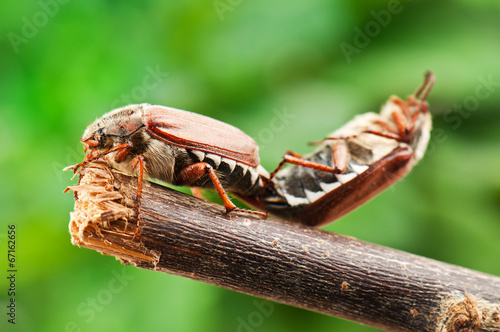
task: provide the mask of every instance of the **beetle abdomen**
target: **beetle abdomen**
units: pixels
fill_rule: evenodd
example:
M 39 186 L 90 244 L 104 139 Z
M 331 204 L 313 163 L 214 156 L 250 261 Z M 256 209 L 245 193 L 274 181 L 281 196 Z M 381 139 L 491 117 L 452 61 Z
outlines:
M 279 172 L 274 180 L 278 193 L 285 199 L 288 206 L 293 208 L 308 205 L 356 177 L 366 171 L 369 166 L 358 163 L 351 158 L 344 173 L 340 174 L 336 174 L 299 166 L 291 166 Z M 331 167 L 334 167 L 330 146 L 327 145 L 323 148 L 307 158 L 307 160 Z
M 197 150 L 186 150 L 190 158 L 192 163 L 201 162 L 209 164 L 216 172 L 219 179 L 225 190 L 242 195 L 254 195 L 262 186 L 262 182 L 259 171 L 255 168 L 234 160 L 209 153 L 207 153 Z M 208 175 L 207 175 L 192 183 L 191 186 L 209 189 L 214 189 L 214 186 Z

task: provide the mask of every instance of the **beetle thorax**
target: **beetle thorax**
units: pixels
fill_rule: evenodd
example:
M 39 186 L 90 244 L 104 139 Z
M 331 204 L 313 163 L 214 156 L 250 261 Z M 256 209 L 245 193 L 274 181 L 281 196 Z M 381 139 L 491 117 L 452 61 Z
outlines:
M 140 128 L 144 126 L 142 115 L 142 109 L 145 104 L 141 104 L 137 105 L 129 105 L 112 111 L 107 113 L 100 118 L 96 120 L 87 128 L 80 141 L 84 142 L 96 135 L 100 135 L 109 136 L 118 141 L 126 140 L 129 136 Z

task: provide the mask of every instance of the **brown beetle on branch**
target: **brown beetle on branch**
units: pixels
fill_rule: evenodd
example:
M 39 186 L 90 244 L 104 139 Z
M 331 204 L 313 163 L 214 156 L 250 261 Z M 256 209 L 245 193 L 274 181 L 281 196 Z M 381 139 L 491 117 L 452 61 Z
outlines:
M 332 222 L 366 202 L 404 177 L 423 156 L 430 137 L 431 117 L 425 100 L 433 86 L 435 78 L 432 73 L 428 72 L 421 87 L 404 101 L 394 96 L 383 106 L 380 114 L 369 112 L 358 116 L 317 144 L 321 145 L 313 153 L 302 158 L 291 152 L 287 152 L 275 171 L 271 173 L 267 188 L 251 205 L 267 211 L 274 215 L 290 220 L 313 226 L 319 226 Z M 280 170 L 287 162 L 294 165 Z
M 256 195 L 263 187 L 262 177 L 268 177 L 267 173 L 260 165 L 257 145 L 254 140 L 235 127 L 205 116 L 173 108 L 146 104 L 131 105 L 109 112 L 89 126 L 84 133 L 81 139 L 86 151 L 90 150 L 81 164 L 67 167 L 75 170 L 87 163 L 104 157 L 112 167 L 138 176 L 139 182 L 137 197 L 138 213 L 140 209 L 141 185 L 144 177 L 161 180 L 176 185 L 215 189 L 222 199 L 227 212 L 240 209 L 235 206 L 226 194 L 226 190 L 243 197 Z M 256 211 L 249 212 L 266 215 L 268 214 Z M 137 226 L 135 238 L 139 229 Z
M 137 225 L 134 238 L 138 235 L 139 229 L 142 182 L 144 178 L 158 179 L 175 185 L 214 189 L 218 192 L 228 213 L 235 210 L 246 211 L 236 207 L 227 196 L 226 190 L 260 210 L 309 225 L 321 225 L 338 218 L 365 202 L 403 177 L 423 155 L 428 141 L 431 123 L 425 99 L 434 83 L 434 76 L 429 72 L 422 87 L 405 102 L 393 96 L 380 114 L 368 113 L 359 116 L 326 138 L 314 153 L 304 158 L 291 154 L 286 154 L 283 161 L 271 175 L 260 165 L 257 145 L 253 139 L 235 127 L 202 115 L 168 107 L 147 104 L 131 105 L 109 112 L 88 127 L 81 139 L 87 153 L 83 162 L 66 168 L 76 171 L 82 166 L 92 161 L 103 159 L 112 167 L 138 176 L 137 201 Z M 280 170 L 285 163 L 291 163 L 296 165 Z M 268 213 L 256 211 L 247 211 L 263 215 Z

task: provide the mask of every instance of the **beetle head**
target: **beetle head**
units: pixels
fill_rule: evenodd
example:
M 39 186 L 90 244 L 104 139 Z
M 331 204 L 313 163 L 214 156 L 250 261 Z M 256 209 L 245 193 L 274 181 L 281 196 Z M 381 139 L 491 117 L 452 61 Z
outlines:
M 81 139 L 86 151 L 89 149 L 92 151 L 104 152 L 110 149 L 115 145 L 127 142 L 130 136 L 144 126 L 144 123 L 142 119 L 142 108 L 148 104 L 138 104 L 136 105 L 129 105 L 112 111 L 106 114 L 87 127 Z

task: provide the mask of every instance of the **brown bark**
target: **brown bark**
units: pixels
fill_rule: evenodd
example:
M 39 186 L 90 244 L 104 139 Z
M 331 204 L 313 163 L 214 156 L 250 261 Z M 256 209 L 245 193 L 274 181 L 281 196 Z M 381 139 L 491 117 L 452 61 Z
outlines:
M 92 163 L 82 170 L 81 185 L 69 188 L 78 192 L 75 208 L 71 215 L 70 230 L 74 244 L 118 257 L 122 263 L 181 276 L 290 305 L 347 319 L 390 331 L 500 331 L 500 278 L 392 249 L 316 229 L 239 212 L 226 214 L 222 206 L 201 200 L 149 182 L 144 182 L 140 216 L 140 231 L 138 239 L 132 240 L 135 228 L 136 178 L 108 168 L 103 163 Z

